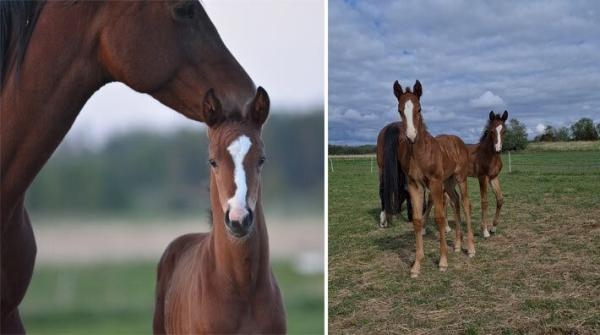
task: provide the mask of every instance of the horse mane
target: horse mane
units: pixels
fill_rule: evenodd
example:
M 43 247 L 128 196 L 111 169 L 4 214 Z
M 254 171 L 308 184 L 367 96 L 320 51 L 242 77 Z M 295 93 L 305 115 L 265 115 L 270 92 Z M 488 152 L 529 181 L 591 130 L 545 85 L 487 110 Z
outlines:
M 490 127 L 491 127 L 492 122 L 493 121 L 488 118 L 488 120 L 484 128 L 480 137 L 479 142 L 483 142 L 489 134 Z M 495 115 L 494 119 L 500 119 L 501 117 L 499 114 L 495 113 Z
M 8 70 L 12 64 L 16 65 L 16 71 L 19 71 L 24 56 L 33 31 L 40 13 L 46 1 L 44 0 L 17 0 L 13 1 L 0 1 L 0 86 L 3 85 Z

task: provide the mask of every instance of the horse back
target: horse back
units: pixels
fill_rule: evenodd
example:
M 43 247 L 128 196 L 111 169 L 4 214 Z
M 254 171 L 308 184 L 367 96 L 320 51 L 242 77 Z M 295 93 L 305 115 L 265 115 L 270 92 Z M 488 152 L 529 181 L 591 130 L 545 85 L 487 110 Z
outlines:
M 436 138 L 444 157 L 444 169 L 446 175 L 460 175 L 461 177 L 465 177 L 469 170 L 470 155 L 467 145 L 458 136 L 452 135 L 438 135 Z

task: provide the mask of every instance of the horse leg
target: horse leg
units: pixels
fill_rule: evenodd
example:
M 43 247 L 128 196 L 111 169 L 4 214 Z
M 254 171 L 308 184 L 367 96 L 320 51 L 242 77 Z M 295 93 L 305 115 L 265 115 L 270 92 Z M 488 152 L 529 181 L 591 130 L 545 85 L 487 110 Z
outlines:
M 447 192 L 445 192 L 444 201 L 445 207 L 450 197 Z M 446 221 L 446 225 L 445 229 L 446 233 L 450 233 L 451 231 L 451 229 L 449 225 L 447 219 Z
M 430 191 L 427 202 L 424 207 L 425 207 L 425 210 L 423 218 L 424 224 L 423 230 L 422 231 L 422 235 L 425 235 L 426 233 L 426 225 L 428 221 L 430 214 L 430 212 L 433 206 L 433 201 L 432 196 Z
M 433 200 L 435 209 L 434 214 L 434 218 L 438 228 L 440 249 L 439 270 L 443 272 L 447 270 L 448 265 L 447 258 L 447 252 L 446 235 L 445 228 L 447 224 L 445 212 L 446 212 L 444 197 L 444 192 L 442 182 L 438 181 L 431 181 L 430 184 L 430 193 Z
M 496 227 L 498 224 L 501 209 L 503 205 L 503 195 L 501 191 L 498 176 L 490 181 L 491 186 L 496 198 L 496 210 L 493 222 L 493 225 L 490 232 L 495 233 L 496 231 Z
M 415 261 L 410 271 L 411 277 L 414 278 L 419 277 L 421 262 L 424 257 L 422 229 L 423 229 L 423 211 L 422 213 L 423 195 L 422 190 L 423 186 L 414 181 L 410 180 L 409 182 L 408 189 L 410 195 L 412 207 L 413 223 L 416 245 L 416 252 Z
M 471 221 L 471 209 L 469 197 L 468 192 L 468 188 L 467 179 L 465 175 L 464 179 L 458 182 L 461 194 L 461 198 L 465 214 L 465 219 L 467 227 L 467 249 L 469 258 L 475 256 L 475 249 L 473 233 Z
M 487 184 L 488 180 L 487 176 L 480 176 L 478 177 L 480 189 L 481 203 L 481 212 L 482 210 L 481 219 L 481 230 L 484 238 L 491 237 L 488 230 L 487 215 L 488 208 L 487 191 Z
M 384 183 L 382 173 L 380 173 L 379 176 L 379 193 L 381 204 L 381 209 L 380 216 L 379 227 L 384 228 L 388 226 L 388 221 L 389 221 L 387 212 L 386 211 L 384 199 Z
M 36 247 L 35 240 L 27 212 L 21 203 L 7 222 L 3 222 L 1 238 L 1 284 L 0 309 L 1 313 L 0 328 L 0 333 L 5 334 L 24 334 L 25 330 L 21 321 L 18 308 L 26 292 L 32 276 L 36 252 Z
M 455 235 L 454 252 L 460 252 L 462 248 L 462 232 L 460 210 L 460 198 L 455 188 L 455 183 L 452 181 L 451 183 L 447 183 L 446 191 L 446 195 L 449 199 L 452 205 L 454 213 L 455 225 Z M 448 229 L 445 230 L 449 233 Z

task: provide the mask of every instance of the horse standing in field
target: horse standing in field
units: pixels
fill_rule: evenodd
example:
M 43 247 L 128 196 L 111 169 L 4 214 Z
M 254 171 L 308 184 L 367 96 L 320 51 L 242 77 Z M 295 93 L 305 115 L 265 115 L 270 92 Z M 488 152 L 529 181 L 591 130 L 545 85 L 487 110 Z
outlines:
M 468 194 L 467 179 L 469 160 L 469 153 L 465 144 L 457 136 L 444 135 L 434 138 L 427 130 L 421 112 L 420 98 L 422 94 L 422 86 L 417 79 L 412 92 L 409 87 L 404 91 L 397 80 L 393 86 L 394 93 L 398 101 L 398 108 L 402 121 L 403 136 L 407 136 L 407 141 L 399 141 L 399 157 L 401 168 L 408 178 L 408 191 L 410 195 L 413 208 L 412 212 L 416 243 L 416 253 L 415 262 L 411 269 L 411 278 L 419 275 L 421 262 L 424 256 L 422 231 L 423 227 L 423 190 L 425 186 L 429 189 L 435 210 L 435 220 L 439 232 L 440 254 L 439 267 L 441 271 L 447 271 L 447 247 L 445 237 L 445 228 L 447 224 L 445 213 L 444 190 L 453 190 L 457 182 L 459 186 L 467 224 L 467 242 L 468 254 L 471 258 L 475 253 L 474 243 L 470 215 L 470 204 Z M 462 239 L 460 225 L 456 227 L 455 251 L 461 251 Z M 443 145 L 439 138 L 447 138 Z
M 24 203 L 24 195 L 29 185 L 67 133 L 85 103 L 93 93 L 109 82 L 120 81 L 136 91 L 149 94 L 164 104 L 193 120 L 204 121 L 202 97 L 209 88 L 214 88 L 221 96 L 225 110 L 240 111 L 254 97 L 255 87 L 251 79 L 225 46 L 204 9 L 198 1 L 180 0 L 153 1 L 40 1 L 17 0 L 0 2 L 0 140 L 2 147 L 0 158 L 1 184 L 0 218 L 1 240 L 1 258 L 0 333 L 25 333 L 20 318 L 18 308 L 31 279 L 36 253 L 35 239 Z
M 482 217 L 481 226 L 483 237 L 488 239 L 490 232 L 495 233 L 503 203 L 503 196 L 500 188 L 499 175 L 502 168 L 501 152 L 502 150 L 503 137 L 506 130 L 505 122 L 509 116 L 507 110 L 501 115 L 495 114 L 492 110 L 489 115 L 489 120 L 482 135 L 478 144 L 468 145 L 470 156 L 470 161 L 469 176 L 478 178 L 480 188 Z M 496 209 L 493 222 L 493 226 L 488 231 L 487 212 L 488 207 L 487 194 L 487 186 L 488 182 L 492 188 L 496 199 Z
M 407 201 L 407 217 L 409 222 L 412 222 L 412 206 L 407 189 L 407 182 L 406 175 L 402 172 L 398 160 L 398 156 L 399 141 L 406 138 L 399 135 L 402 130 L 401 122 L 395 122 L 389 124 L 382 128 L 378 135 L 376 149 L 376 155 L 379 172 L 379 195 L 381 203 L 381 210 L 380 214 L 379 227 L 383 228 L 388 226 L 392 216 L 400 213 L 402 204 Z
M 285 312 L 280 292 L 269 262 L 269 251 L 267 231 L 261 201 L 261 171 L 265 158 L 264 147 L 261 138 L 261 129 L 268 116 L 269 100 L 266 92 L 260 87 L 245 117 L 238 114 L 226 116 L 212 90 L 207 93 L 204 104 L 205 121 L 208 125 L 210 176 L 210 195 L 213 230 L 209 233 L 200 233 L 183 235 L 172 242 L 165 251 L 158 266 L 155 309 L 153 329 L 155 334 L 258 333 L 280 334 L 286 331 Z

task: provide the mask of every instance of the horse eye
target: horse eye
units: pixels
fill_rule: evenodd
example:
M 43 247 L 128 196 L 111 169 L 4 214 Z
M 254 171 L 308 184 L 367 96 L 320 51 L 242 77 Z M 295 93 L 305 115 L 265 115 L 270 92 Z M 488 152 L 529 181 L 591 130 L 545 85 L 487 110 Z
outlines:
M 213 159 L 209 159 L 208 161 L 210 165 L 214 168 L 218 167 L 217 166 L 217 164 L 215 160 Z
M 259 160 L 259 166 L 263 166 L 266 161 L 266 157 L 261 157 Z

